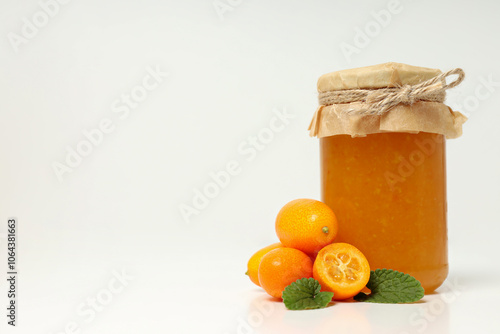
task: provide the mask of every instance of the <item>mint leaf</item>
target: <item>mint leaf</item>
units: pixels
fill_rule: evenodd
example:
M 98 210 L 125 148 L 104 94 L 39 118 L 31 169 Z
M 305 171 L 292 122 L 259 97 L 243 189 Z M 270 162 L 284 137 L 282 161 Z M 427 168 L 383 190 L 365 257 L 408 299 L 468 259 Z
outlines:
M 386 269 L 376 269 L 375 271 L 371 271 L 369 280 L 366 287 L 371 290 L 371 294 L 360 293 L 354 297 L 355 300 L 360 301 L 376 303 L 411 303 L 420 300 L 424 295 L 424 290 L 418 280 L 411 276 L 394 270 Z
M 333 292 L 320 292 L 321 286 L 318 281 L 312 278 L 303 278 L 295 281 L 285 288 L 282 295 L 283 301 L 286 307 L 290 310 L 296 310 L 313 309 L 324 308 L 329 304 L 333 297 Z

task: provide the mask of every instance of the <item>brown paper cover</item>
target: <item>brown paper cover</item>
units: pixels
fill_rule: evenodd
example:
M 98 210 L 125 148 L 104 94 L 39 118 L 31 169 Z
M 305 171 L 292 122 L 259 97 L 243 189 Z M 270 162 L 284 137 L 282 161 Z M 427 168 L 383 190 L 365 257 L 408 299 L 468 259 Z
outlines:
M 366 110 L 366 102 L 357 102 L 342 104 L 335 104 L 327 106 L 320 105 L 316 111 L 309 127 L 311 136 L 323 137 L 342 134 L 358 137 L 376 133 L 391 132 L 407 132 L 412 133 L 425 132 L 443 134 L 449 139 L 460 137 L 462 133 L 462 125 L 468 118 L 459 112 L 454 111 L 443 103 L 419 101 L 410 105 L 399 104 L 382 115 L 360 115 L 355 112 Z M 440 70 L 430 69 L 395 63 L 388 63 L 372 66 L 335 72 L 323 75 L 318 81 L 318 91 L 322 92 L 330 90 L 363 89 L 374 89 L 390 87 L 398 87 L 402 85 L 413 85 L 427 80 L 441 73 Z

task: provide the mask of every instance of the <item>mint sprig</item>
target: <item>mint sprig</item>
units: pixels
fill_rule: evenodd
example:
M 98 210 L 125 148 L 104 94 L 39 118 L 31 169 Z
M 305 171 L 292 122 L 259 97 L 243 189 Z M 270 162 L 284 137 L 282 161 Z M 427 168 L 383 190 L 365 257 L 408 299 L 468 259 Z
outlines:
M 424 290 L 421 285 L 420 282 L 410 275 L 390 269 L 376 269 L 375 271 L 371 271 L 369 280 L 366 286 L 372 291 L 369 295 L 361 292 L 353 298 L 358 301 L 377 303 L 411 303 L 420 300 L 424 295 Z
M 318 281 L 312 278 L 303 278 L 297 280 L 286 287 L 282 294 L 283 301 L 288 310 L 293 310 L 316 309 L 326 307 L 331 301 L 333 297 L 333 292 L 320 292 L 321 286 Z

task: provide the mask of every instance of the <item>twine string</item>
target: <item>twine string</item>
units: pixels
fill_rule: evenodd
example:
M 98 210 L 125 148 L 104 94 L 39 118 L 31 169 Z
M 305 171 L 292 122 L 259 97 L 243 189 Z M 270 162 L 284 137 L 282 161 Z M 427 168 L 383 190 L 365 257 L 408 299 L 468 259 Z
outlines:
M 319 101 L 320 105 L 328 106 L 334 104 L 343 104 L 357 102 L 364 102 L 368 106 L 360 111 L 358 110 L 350 112 L 359 114 L 380 115 L 385 113 L 398 104 L 412 104 L 418 101 L 440 102 L 444 102 L 446 90 L 454 87 L 458 85 L 464 80 L 465 74 L 461 68 L 455 68 L 416 85 L 405 85 L 393 88 L 371 89 L 357 89 L 334 91 L 327 91 L 319 94 Z M 456 79 L 447 84 L 446 78 L 452 75 L 457 75 Z

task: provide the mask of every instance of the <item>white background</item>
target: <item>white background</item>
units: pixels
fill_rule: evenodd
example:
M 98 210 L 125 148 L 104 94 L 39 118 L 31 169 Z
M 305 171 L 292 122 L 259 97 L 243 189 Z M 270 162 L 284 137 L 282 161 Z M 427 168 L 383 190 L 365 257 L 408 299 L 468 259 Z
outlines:
M 500 152 L 498 129 L 500 122 L 499 19 L 500 3 L 493 1 L 401 1 L 382 27 L 372 14 L 391 9 L 387 1 L 306 1 L 220 0 L 232 10 L 217 11 L 212 1 L 119 1 L 77 0 L 51 7 L 52 17 L 44 14 L 38 1 L 0 0 L 0 221 L 0 231 L 5 237 L 7 218 L 14 215 L 19 221 L 19 270 L 18 327 L 6 326 L 7 281 L 1 279 L 1 333 L 345 333 L 428 333 L 493 332 L 498 331 L 500 202 Z M 275 241 L 274 219 L 281 206 L 295 198 L 319 198 L 319 162 L 318 139 L 308 137 L 307 127 L 317 105 L 316 80 L 322 73 L 393 61 L 446 70 L 461 66 L 466 72 L 466 81 L 448 93 L 447 104 L 469 116 L 462 137 L 448 142 L 448 184 L 450 283 L 419 304 L 401 305 L 338 304 L 319 311 L 289 312 L 279 303 L 269 304 L 267 296 L 245 277 L 247 259 L 258 249 Z M 195 193 L 211 182 L 210 173 L 223 170 L 231 160 L 239 163 L 239 172 L 203 209 L 184 220 L 179 206 L 192 204 Z M 109 119 L 114 128 L 60 181 L 54 170 L 54 163 L 64 164 L 69 150 L 86 141 L 83 132 L 98 128 L 102 119 Z M 251 147 L 247 138 L 258 135 L 276 114 L 272 110 L 285 111 L 294 116 L 252 160 L 238 149 Z M 139 91 L 149 68 L 170 73 L 127 115 L 111 107 L 122 106 L 121 95 Z M 364 29 L 372 29 L 366 45 L 356 44 L 355 37 Z M 93 318 L 89 300 L 98 297 L 105 302 Z M 346 43 L 357 47 L 357 52 L 347 57 L 340 49 Z M 123 271 L 131 278 L 121 287 L 114 277 Z M 6 240 L 1 238 L 2 265 L 5 269 Z M 40 27 L 27 28 L 35 20 Z

